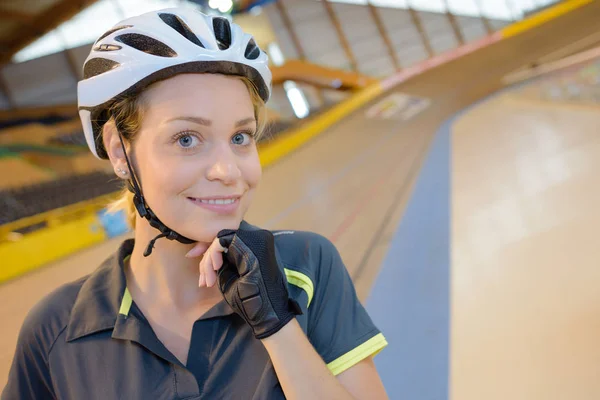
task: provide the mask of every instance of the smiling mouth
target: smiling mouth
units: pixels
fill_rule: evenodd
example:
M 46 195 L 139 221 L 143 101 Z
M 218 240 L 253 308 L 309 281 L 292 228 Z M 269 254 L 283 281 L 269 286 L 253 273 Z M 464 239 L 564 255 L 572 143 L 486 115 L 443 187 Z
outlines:
M 230 211 L 234 208 L 236 208 L 239 203 L 241 196 L 228 196 L 226 197 L 200 198 L 188 197 L 188 201 L 189 200 L 196 204 L 204 207 L 214 211 L 224 211 L 222 212 Z
M 205 204 L 224 205 L 231 204 L 235 203 L 238 199 L 239 198 L 221 199 L 204 199 L 190 198 L 191 200 Z

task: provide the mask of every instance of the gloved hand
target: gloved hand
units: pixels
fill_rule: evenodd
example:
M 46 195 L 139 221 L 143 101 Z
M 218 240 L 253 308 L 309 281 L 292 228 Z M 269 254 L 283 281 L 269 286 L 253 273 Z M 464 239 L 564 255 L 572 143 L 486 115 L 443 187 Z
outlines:
M 223 265 L 218 272 L 218 285 L 226 301 L 238 315 L 248 323 L 257 339 L 264 339 L 276 333 L 296 315 L 303 313 L 295 300 L 289 298 L 285 278 L 276 260 L 274 238 L 271 232 L 264 230 L 251 231 L 247 230 L 222 230 L 217 236 L 221 245 L 227 250 L 223 257 Z

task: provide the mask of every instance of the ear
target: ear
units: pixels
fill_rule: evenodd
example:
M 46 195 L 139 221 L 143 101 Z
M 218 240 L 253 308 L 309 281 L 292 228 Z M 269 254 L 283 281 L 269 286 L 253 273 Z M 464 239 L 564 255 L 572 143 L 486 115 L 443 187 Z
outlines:
M 103 143 L 108 155 L 116 175 L 123 179 L 129 179 L 129 171 L 123 150 L 118 130 L 117 131 L 116 125 L 113 119 L 110 119 L 103 127 Z M 125 142 L 126 149 L 129 143 Z

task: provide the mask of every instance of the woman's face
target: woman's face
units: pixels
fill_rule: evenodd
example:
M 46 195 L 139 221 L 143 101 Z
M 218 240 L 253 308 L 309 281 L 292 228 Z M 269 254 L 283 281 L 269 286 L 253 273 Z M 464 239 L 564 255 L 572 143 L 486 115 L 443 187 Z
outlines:
M 223 75 L 207 74 L 182 74 L 154 85 L 144 93 L 145 104 L 140 133 L 134 143 L 135 162 L 145 199 L 150 207 L 164 224 L 181 234 L 194 240 L 206 242 L 211 241 L 221 229 L 237 229 L 250 205 L 256 188 L 261 178 L 261 168 L 254 138 L 256 123 L 252 101 L 247 88 L 241 80 Z

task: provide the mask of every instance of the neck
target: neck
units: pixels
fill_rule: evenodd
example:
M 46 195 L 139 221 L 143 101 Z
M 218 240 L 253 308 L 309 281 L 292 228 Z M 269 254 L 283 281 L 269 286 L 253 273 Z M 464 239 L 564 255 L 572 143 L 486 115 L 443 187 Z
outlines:
M 137 219 L 135 233 L 135 245 L 130 260 L 130 264 L 127 270 L 128 286 L 132 292 L 136 292 L 138 297 L 143 297 L 142 302 L 151 303 L 157 306 L 174 307 L 183 311 L 197 308 L 207 304 L 214 303 L 216 299 L 220 299 L 220 294 L 217 287 L 207 288 L 198 287 L 200 258 L 186 258 L 185 254 L 193 248 L 195 244 L 184 244 L 163 238 L 156 241 L 151 255 L 147 257 L 142 256 L 150 241 L 161 232 L 149 226 L 148 221 Z

